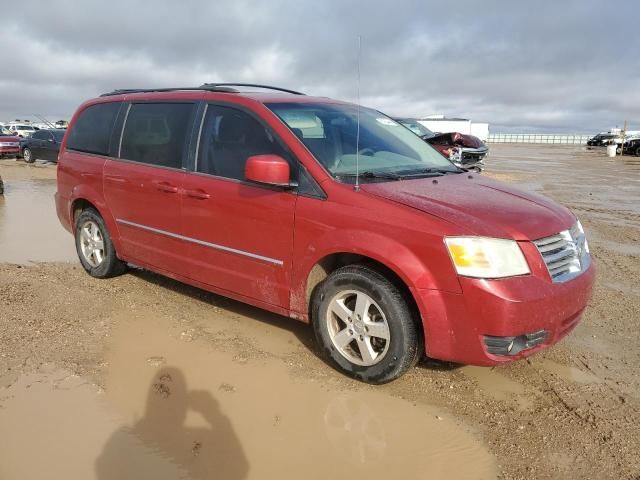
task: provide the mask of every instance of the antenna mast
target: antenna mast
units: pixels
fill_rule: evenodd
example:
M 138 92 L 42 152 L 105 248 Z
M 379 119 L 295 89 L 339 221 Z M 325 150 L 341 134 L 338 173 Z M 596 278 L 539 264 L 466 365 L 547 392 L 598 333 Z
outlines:
M 361 48 L 361 44 L 362 38 L 360 34 L 358 37 L 357 66 L 357 121 L 356 144 L 356 175 L 354 189 L 357 193 L 360 189 L 359 180 L 359 157 L 360 127 L 360 89 L 361 77 L 360 68 Z
M 41 120 L 43 122 L 50 128 L 55 128 L 55 125 L 50 122 L 45 118 L 42 116 L 38 114 L 34 114 L 34 116 Z

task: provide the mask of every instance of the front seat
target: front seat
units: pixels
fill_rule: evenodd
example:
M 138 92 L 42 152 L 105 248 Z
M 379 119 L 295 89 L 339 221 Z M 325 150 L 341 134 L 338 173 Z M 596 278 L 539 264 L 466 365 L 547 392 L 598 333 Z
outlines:
M 244 179 L 244 167 L 248 154 L 246 146 L 246 126 L 242 116 L 239 114 L 232 114 L 223 117 L 220 122 L 218 133 L 213 152 L 213 166 L 214 174 L 223 177 L 239 179 Z

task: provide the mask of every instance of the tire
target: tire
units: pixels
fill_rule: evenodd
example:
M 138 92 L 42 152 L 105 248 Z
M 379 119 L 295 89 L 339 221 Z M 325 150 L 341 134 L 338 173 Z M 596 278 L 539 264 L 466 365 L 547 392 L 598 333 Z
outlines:
M 416 364 L 423 352 L 423 337 L 416 318 L 400 290 L 392 282 L 376 271 L 363 265 L 352 265 L 338 269 L 326 278 L 314 291 L 311 307 L 312 321 L 316 338 L 324 354 L 338 370 L 358 380 L 373 384 L 381 384 L 395 380 Z M 367 312 L 368 320 L 363 319 L 359 312 Z M 368 308 L 361 308 L 371 301 Z M 362 301 L 359 309 L 355 306 Z
M 638 156 L 640 156 L 640 146 L 638 146 L 635 151 L 635 155 Z
M 32 153 L 30 149 L 28 148 L 24 148 L 22 154 L 23 158 L 26 163 L 33 163 L 35 162 L 35 158 L 34 158 Z
M 108 278 L 120 275 L 126 272 L 127 268 L 126 263 L 117 258 L 116 252 L 107 229 L 102 218 L 97 211 L 91 208 L 87 208 L 80 213 L 76 219 L 75 224 L 75 241 L 77 254 L 84 269 L 92 276 L 96 278 Z

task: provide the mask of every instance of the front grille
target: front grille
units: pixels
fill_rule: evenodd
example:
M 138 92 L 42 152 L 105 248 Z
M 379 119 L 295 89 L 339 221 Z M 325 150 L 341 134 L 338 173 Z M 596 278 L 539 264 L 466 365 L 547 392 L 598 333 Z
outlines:
M 571 229 L 563 231 L 555 235 L 533 241 L 543 258 L 553 282 L 558 283 L 569 280 L 579 275 L 589 267 L 590 257 L 585 236 L 580 226 L 576 223 Z
M 483 160 L 486 155 L 486 153 L 481 153 L 463 152 L 462 155 L 463 163 L 474 161 L 472 162 Z

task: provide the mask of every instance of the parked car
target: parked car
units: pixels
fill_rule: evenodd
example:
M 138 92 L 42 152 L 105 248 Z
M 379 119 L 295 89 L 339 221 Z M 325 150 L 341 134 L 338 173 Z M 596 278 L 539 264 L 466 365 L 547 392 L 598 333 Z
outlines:
M 15 156 L 19 155 L 20 151 L 20 138 L 16 136 L 11 132 L 5 129 L 0 129 L 0 158 L 7 156 Z
M 31 136 L 21 142 L 21 155 L 26 163 L 32 163 L 39 159 L 57 163 L 58 154 L 66 130 L 62 129 L 52 129 L 44 130 L 37 131 Z
M 6 127 L 17 136 L 25 138 L 29 137 L 39 129 L 39 128 L 32 125 L 24 124 L 11 124 Z
M 583 227 L 572 212 L 549 199 L 488 178 L 464 172 L 399 123 L 377 111 L 325 98 L 312 97 L 273 87 L 278 93 L 240 93 L 228 84 L 208 84 L 194 89 L 119 90 L 86 102 L 75 113 L 61 147 L 55 199 L 61 224 L 74 235 L 80 262 L 89 275 L 102 279 L 124 273 L 129 262 L 183 282 L 312 324 L 322 351 L 337 369 L 362 381 L 380 383 L 395 380 L 423 356 L 469 364 L 496 365 L 526 357 L 561 340 L 579 323 L 590 297 L 595 274 Z
M 606 133 L 599 133 L 587 141 L 587 145 L 592 147 L 603 146 L 607 146 L 614 143 L 618 143 L 622 142 L 622 138 L 616 134 Z
M 484 159 L 488 153 L 488 147 L 477 137 L 456 132 L 450 133 L 434 133 L 426 127 L 419 123 L 417 119 L 409 118 L 400 118 L 396 120 L 419 136 L 456 165 L 463 168 L 480 172 L 484 169 Z
M 623 145 L 623 150 L 625 154 L 640 156 L 640 138 L 635 137 L 630 139 L 626 140 Z

